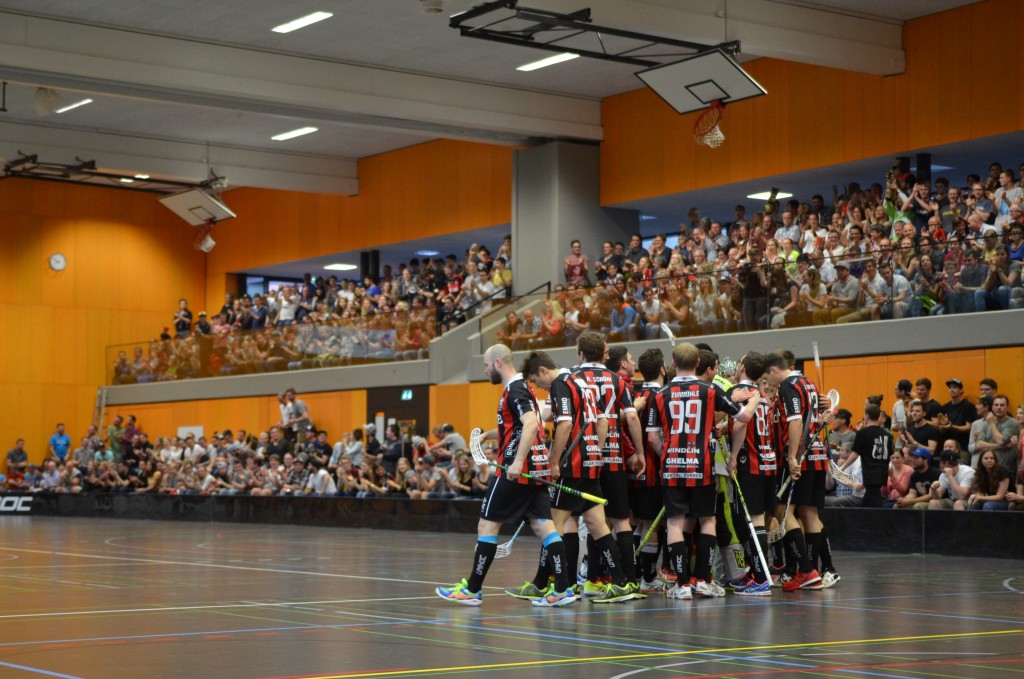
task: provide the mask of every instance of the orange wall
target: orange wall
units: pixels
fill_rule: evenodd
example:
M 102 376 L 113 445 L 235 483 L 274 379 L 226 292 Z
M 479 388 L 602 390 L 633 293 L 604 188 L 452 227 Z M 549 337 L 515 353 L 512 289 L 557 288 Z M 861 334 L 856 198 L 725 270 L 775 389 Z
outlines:
M 226 194 L 225 199 L 239 217 L 215 226 L 216 249 L 209 255 L 209 277 L 207 292 L 210 306 L 223 298 L 226 273 L 327 254 L 361 249 L 505 223 L 511 221 L 512 148 L 464 142 L 441 140 L 362 159 L 359 163 L 360 195 L 348 197 L 268 190 L 244 189 Z
M 1024 130 L 1024 50 L 1018 37 L 1024 33 L 1024 4 L 1016 0 L 990 0 L 908 22 L 904 29 L 907 70 L 898 76 L 882 77 L 772 59 L 760 59 L 743 65 L 765 88 L 769 95 L 729 105 L 721 127 L 727 138 L 721 148 L 714 150 L 695 144 L 692 133 L 697 114 L 679 116 L 648 88 L 608 98 L 601 104 L 605 139 L 601 147 L 601 203 L 606 205 L 880 156 L 929 146 Z
M 0 428 L 10 440 L 0 442 L 6 452 L 18 437 L 26 439 L 26 449 L 39 460 L 58 421 L 63 421 L 75 445 L 91 421 L 97 386 L 104 382 L 106 345 L 143 340 L 158 335 L 161 328 L 169 325 L 180 297 L 202 304 L 205 272 L 204 257 L 192 248 L 192 229 L 158 203 L 152 194 L 134 194 L 124 191 L 14 179 L 0 181 L 0 374 Z M 69 264 L 61 274 L 49 270 L 48 257 L 57 251 L 65 255 Z
M 929 354 L 895 354 L 886 356 L 823 360 L 821 373 L 815 370 L 812 363 L 805 364 L 805 370 L 823 390 L 836 388 L 841 396 L 841 406 L 850 410 L 858 422 L 862 416 L 866 396 L 873 394 L 884 395 L 883 409 L 891 414 L 895 386 L 900 379 L 909 379 L 912 383 L 925 376 L 932 381 L 932 397 L 941 403 L 949 402 L 949 391 L 943 384 L 950 378 L 958 378 L 964 383 L 966 396 L 972 401 L 977 401 L 979 380 L 989 376 L 999 382 L 999 390 L 1009 397 L 1012 409 L 1021 403 L 1024 396 L 1024 347 L 980 349 Z

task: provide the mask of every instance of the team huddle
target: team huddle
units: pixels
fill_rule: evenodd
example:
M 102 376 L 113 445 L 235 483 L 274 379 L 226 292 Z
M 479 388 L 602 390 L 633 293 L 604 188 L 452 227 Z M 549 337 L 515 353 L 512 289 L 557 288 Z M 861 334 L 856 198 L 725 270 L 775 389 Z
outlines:
M 505 593 L 540 606 L 566 606 L 586 596 L 595 604 L 623 602 L 659 593 L 675 599 L 724 596 L 727 590 L 714 578 L 716 548 L 721 553 L 721 578 L 737 596 L 770 596 L 773 583 L 788 591 L 829 587 L 838 581 L 820 519 L 830 458 L 820 438 L 830 406 L 809 379 L 795 370 L 792 353 L 747 354 L 720 376 L 719 357 L 708 348 L 682 342 L 674 346 L 669 368 L 660 349 L 649 349 L 635 363 L 625 346 L 608 347 L 604 335 L 587 330 L 577 340 L 579 365 L 571 370 L 558 367 L 546 352 L 532 351 L 516 370 L 509 347 L 497 343 L 484 353 L 484 370 L 491 383 L 505 385 L 498 407 L 498 426 L 480 437 L 497 439 L 496 472 L 484 498 L 471 574 L 453 586 L 435 588 L 440 597 L 470 606 L 482 603 L 482 583 L 499 550 L 498 535 L 502 524 L 528 523 L 543 544 L 535 577 Z M 544 406 L 539 403 L 530 383 L 550 394 Z M 550 447 L 545 443 L 543 422 L 553 423 Z M 633 377 L 638 368 L 644 382 L 634 390 Z M 580 564 L 581 543 L 587 547 Z

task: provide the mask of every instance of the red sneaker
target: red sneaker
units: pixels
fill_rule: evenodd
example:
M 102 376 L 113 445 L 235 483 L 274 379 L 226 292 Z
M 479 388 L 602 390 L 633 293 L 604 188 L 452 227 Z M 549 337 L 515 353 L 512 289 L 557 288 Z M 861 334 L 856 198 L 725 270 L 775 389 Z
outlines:
M 783 590 L 789 592 L 803 589 L 810 590 L 817 590 L 824 589 L 820 575 L 816 569 L 806 573 L 798 571 L 792 580 L 782 583 Z
M 671 583 L 676 583 L 677 579 L 676 574 L 667 568 L 662 568 L 660 571 L 661 576 L 667 581 Z

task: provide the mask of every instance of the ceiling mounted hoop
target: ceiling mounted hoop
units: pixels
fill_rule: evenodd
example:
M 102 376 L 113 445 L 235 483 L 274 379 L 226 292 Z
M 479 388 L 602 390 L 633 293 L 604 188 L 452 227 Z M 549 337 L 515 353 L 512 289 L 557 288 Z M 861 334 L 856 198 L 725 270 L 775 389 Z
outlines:
M 725 139 L 725 135 L 718 126 L 723 117 L 724 106 L 720 100 L 714 100 L 708 109 L 701 113 L 694 125 L 694 137 L 696 142 L 711 148 L 719 148 Z

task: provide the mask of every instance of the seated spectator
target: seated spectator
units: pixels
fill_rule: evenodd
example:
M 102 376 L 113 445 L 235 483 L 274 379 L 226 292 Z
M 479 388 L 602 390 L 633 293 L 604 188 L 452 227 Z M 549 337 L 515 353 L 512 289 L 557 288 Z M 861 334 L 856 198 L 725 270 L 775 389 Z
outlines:
M 306 495 L 311 496 L 333 496 L 337 495 L 338 489 L 325 464 L 315 460 L 310 463 L 310 465 L 314 471 L 309 476 L 304 490 Z
M 552 300 L 548 299 L 543 302 L 544 312 L 541 318 L 541 330 L 539 338 L 530 342 L 530 348 L 563 346 L 565 339 L 562 310 L 556 308 L 556 303 Z
M 966 508 L 965 503 L 972 487 L 975 475 L 975 470 L 965 465 L 960 465 L 960 455 L 956 441 L 947 439 L 940 457 L 941 474 L 938 480 L 933 482 L 930 489 L 930 498 L 927 509 L 955 509 L 962 510 Z
M 967 509 L 978 510 L 1008 510 L 1009 502 L 1006 497 L 1011 479 L 1010 475 L 999 465 L 995 453 L 990 450 L 982 453 L 979 465 L 976 471 L 972 488 L 965 504 Z
M 1015 481 L 1015 491 L 1006 493 L 1006 499 L 1009 503 L 1008 509 L 1012 511 L 1024 511 L 1024 465 L 1018 471 Z
M 464 453 L 457 457 L 456 461 L 450 471 L 442 471 L 449 487 L 454 493 L 454 499 L 459 500 L 475 499 L 473 483 L 477 475 L 471 457 Z
M 45 463 L 43 473 L 40 475 L 38 483 L 34 487 L 43 492 L 61 492 L 63 485 L 63 481 L 62 470 L 58 468 L 57 460 L 50 458 Z
M 906 456 L 902 449 L 896 449 L 891 456 L 887 482 L 882 491 L 885 507 L 889 508 L 894 506 L 908 494 L 910 487 L 910 480 L 914 470 L 910 465 L 905 463 Z
M 417 489 L 408 493 L 412 499 L 449 499 L 455 495 L 448 488 L 446 478 L 436 466 L 434 455 L 428 454 L 420 458 L 416 464 L 417 478 Z
M 906 495 L 895 502 L 894 508 L 927 509 L 931 499 L 931 490 L 932 484 L 937 482 L 942 472 L 930 464 L 932 456 L 931 451 L 923 446 L 904 450 L 909 457 L 913 470 Z
M 856 480 L 856 484 L 850 485 L 837 481 L 830 473 L 826 478 L 826 490 L 833 490 L 834 494 L 825 496 L 825 506 L 830 507 L 857 507 L 861 506 L 865 491 L 863 482 L 861 460 L 855 458 L 851 464 L 845 465 L 852 452 L 850 448 L 843 446 L 840 450 L 840 465 L 844 467 L 844 471 Z
M 412 469 L 408 458 L 400 458 L 396 466 L 396 472 L 394 476 L 389 478 L 387 483 L 389 495 L 393 497 L 409 497 L 409 489 L 410 477 L 415 477 L 415 473 Z

